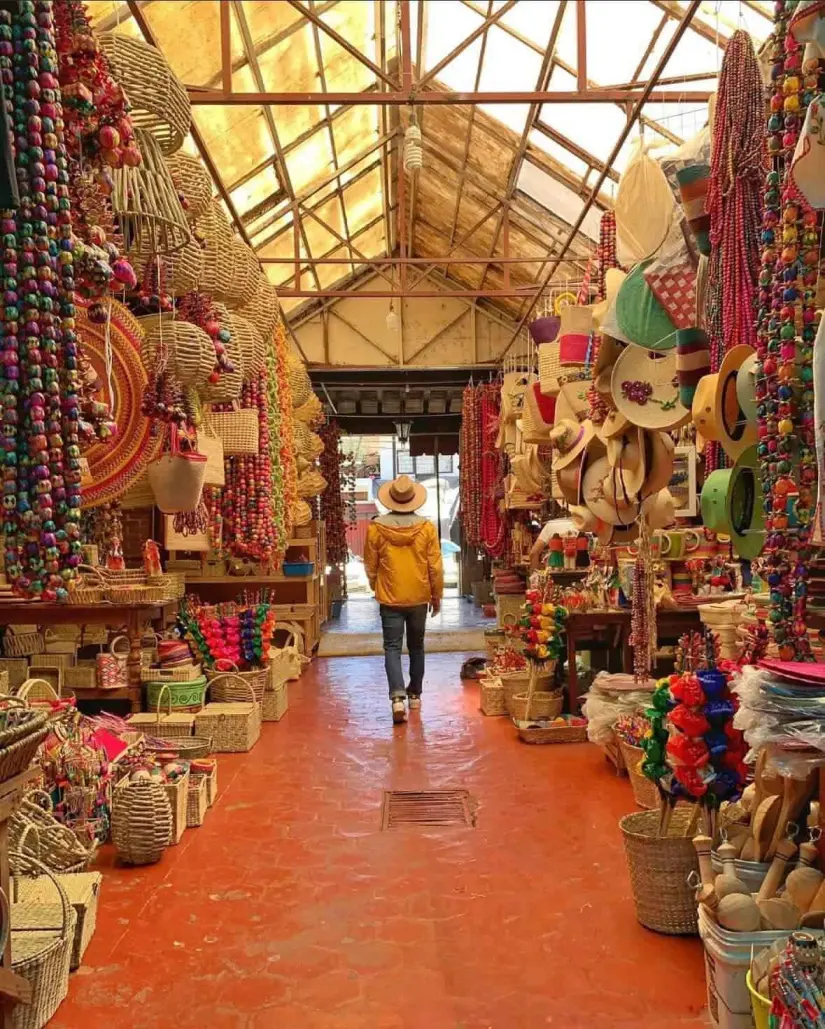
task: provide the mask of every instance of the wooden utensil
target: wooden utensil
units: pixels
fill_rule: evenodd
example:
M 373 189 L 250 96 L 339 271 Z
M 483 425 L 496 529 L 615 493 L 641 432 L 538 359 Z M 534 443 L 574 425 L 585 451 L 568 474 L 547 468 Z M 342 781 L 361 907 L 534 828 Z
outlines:
M 714 880 L 714 873 L 712 864 L 711 853 L 712 839 L 708 836 L 699 834 L 693 838 L 693 844 L 697 854 L 702 886 L 713 886 Z
M 724 897 L 720 899 L 717 911 L 717 919 L 720 925 L 732 931 L 751 932 L 757 931 L 761 924 L 761 915 L 756 903 L 750 895 L 736 893 Z
M 702 885 L 696 892 L 696 901 L 715 922 L 717 915 L 719 904 L 719 899 L 712 885 Z
M 736 876 L 735 859 L 735 849 L 729 843 L 722 843 L 716 852 L 722 863 L 723 870 L 716 878 L 714 882 L 714 888 L 720 900 L 732 894 L 743 894 L 750 895 L 749 888 Z
M 798 862 L 800 866 L 814 867 L 817 864 L 819 855 L 817 845 L 812 841 L 808 841 L 800 844 L 799 851 Z
M 825 882 L 824 880 L 812 901 L 809 907 L 809 912 L 825 911 Z
M 789 899 L 773 897 L 762 901 L 757 901 L 757 905 L 764 927 L 769 930 L 780 931 L 797 929 L 803 916 L 800 911 Z
M 806 865 L 801 865 L 789 873 L 786 880 L 786 893 L 803 914 L 809 910 L 825 877 L 819 870 Z
M 754 803 L 756 791 L 756 787 L 754 783 L 750 783 L 745 789 L 742 794 L 740 802 L 742 806 L 748 814 L 752 814 L 754 807 Z
M 755 810 L 752 825 L 752 834 L 754 842 L 754 861 L 764 861 L 773 839 L 783 802 L 779 796 L 772 794 L 765 797 Z
M 764 859 L 771 859 L 782 839 L 786 833 L 788 824 L 795 821 L 799 816 L 806 802 L 813 791 L 817 780 L 818 770 L 814 770 L 803 780 L 793 779 L 789 777 L 785 777 L 781 805 L 778 815 L 772 839 L 768 848 L 764 853 Z
M 761 885 L 756 898 L 758 903 L 774 897 L 786 873 L 787 862 L 796 854 L 797 848 L 793 841 L 785 839 L 779 843 L 770 868 Z
M 801 928 L 808 929 L 817 929 L 822 930 L 825 926 L 825 910 L 819 909 L 813 909 L 803 915 L 800 924 Z

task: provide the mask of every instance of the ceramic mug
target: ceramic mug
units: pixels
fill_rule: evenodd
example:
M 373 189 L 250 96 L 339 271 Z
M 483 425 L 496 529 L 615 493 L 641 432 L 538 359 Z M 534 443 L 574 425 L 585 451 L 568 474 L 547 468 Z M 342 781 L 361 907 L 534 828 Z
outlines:
M 665 534 L 669 541 L 669 548 L 665 553 L 669 560 L 682 560 L 686 554 L 691 553 L 699 547 L 700 541 L 699 533 L 692 529 L 674 530 Z
M 651 544 L 651 554 L 654 559 L 661 557 L 669 556 L 671 546 L 670 533 L 665 533 L 657 531 L 651 535 L 650 546 Z M 638 545 L 632 545 L 627 547 L 628 554 L 635 558 L 638 554 Z

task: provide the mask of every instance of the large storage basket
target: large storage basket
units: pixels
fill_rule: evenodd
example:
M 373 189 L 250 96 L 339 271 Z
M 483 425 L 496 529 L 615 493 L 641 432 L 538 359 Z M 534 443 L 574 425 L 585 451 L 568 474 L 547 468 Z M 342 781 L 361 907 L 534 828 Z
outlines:
M 57 874 L 55 878 L 64 890 L 76 916 L 76 923 L 71 952 L 70 970 L 77 969 L 95 931 L 100 889 L 103 877 L 99 871 L 69 874 Z M 62 918 L 62 910 L 54 905 L 55 896 L 52 883 L 48 876 L 43 875 L 33 879 L 27 877 L 15 882 L 15 901 L 40 906 L 40 910 L 46 910 L 53 920 L 48 929 L 58 928 L 57 918 Z
M 618 738 L 618 742 L 624 765 L 627 771 L 636 804 L 640 807 L 647 809 L 657 809 L 659 805 L 659 795 L 655 784 L 642 773 L 640 766 L 645 754 L 642 748 L 633 746 Z
M 250 700 L 254 697 L 255 702 L 260 704 L 263 700 L 265 690 L 270 680 L 270 669 L 267 668 L 241 672 L 233 671 L 219 671 L 207 670 L 206 677 L 209 684 L 209 695 L 212 702 L 224 703 L 229 702 L 245 702 Z
M 178 191 L 183 194 L 187 203 L 185 209 L 187 217 L 190 221 L 196 219 L 206 212 L 212 197 L 212 183 L 208 172 L 200 159 L 182 150 L 166 158 L 166 163 Z
M 191 322 L 180 320 L 166 322 L 159 320 L 146 334 L 141 350 L 142 359 L 148 370 L 155 368 L 165 351 L 166 369 L 184 386 L 198 387 L 206 383 L 214 369 L 216 360 L 214 346 L 209 336 L 203 329 Z
M 135 781 L 125 780 L 115 786 L 112 805 L 112 840 L 123 862 L 135 865 L 153 864 L 159 861 L 172 839 L 172 810 L 164 786 L 147 780 Z
M 288 685 L 287 680 L 273 683 L 270 677 L 264 692 L 262 704 L 262 720 L 266 722 L 279 722 L 288 709 Z
M 12 971 L 28 981 L 33 989 L 30 1004 L 17 1004 L 13 1010 L 14 1029 L 42 1029 L 53 1017 L 68 992 L 70 967 L 75 936 L 76 916 L 64 889 L 50 869 L 29 855 L 13 851 L 8 854 L 13 880 L 11 912 L 11 937 Z M 18 882 L 23 877 L 43 877 L 49 881 L 51 896 L 45 906 L 42 902 L 14 901 Z
M 658 836 L 660 818 L 659 813 L 651 811 L 630 814 L 620 820 L 619 825 L 623 835 L 637 917 L 643 926 L 662 933 L 678 935 L 693 935 L 698 932 L 697 911 L 693 888 L 687 884 L 690 871 L 698 872 L 697 856 L 690 836 L 685 835 L 692 813 L 689 808 L 677 809 L 672 814 L 666 837 Z
M 163 154 L 171 155 L 180 150 L 189 132 L 191 120 L 191 108 L 186 89 L 171 69 L 161 50 L 139 39 L 116 32 L 100 34 L 97 38 L 101 50 L 107 59 L 115 79 L 128 97 L 131 109 L 130 116 L 135 127 L 151 134 Z M 140 141 L 140 149 L 145 158 L 145 149 Z
M 258 703 L 251 698 L 249 702 L 210 703 L 199 713 L 195 717 L 195 731 L 198 736 L 212 736 L 215 752 L 248 752 L 259 739 L 261 728 L 261 711 Z M 248 686 L 249 696 L 253 697 L 252 688 Z
M 480 709 L 485 716 L 501 716 L 507 714 L 505 691 L 500 678 L 494 677 L 485 677 L 480 680 Z
M 207 776 L 195 776 L 190 778 L 187 794 L 187 812 L 186 821 L 187 827 L 197 827 L 203 824 L 208 806 L 207 787 Z
M 174 781 L 163 784 L 170 806 L 172 817 L 172 830 L 170 844 L 174 846 L 179 843 L 187 826 L 188 799 L 190 776 L 188 772 Z
M 509 698 L 507 704 L 509 713 L 515 721 L 520 722 L 528 720 L 548 720 L 558 717 L 561 713 L 563 705 L 563 691 L 549 692 L 535 690 L 530 697 L 528 692 L 515 694 Z

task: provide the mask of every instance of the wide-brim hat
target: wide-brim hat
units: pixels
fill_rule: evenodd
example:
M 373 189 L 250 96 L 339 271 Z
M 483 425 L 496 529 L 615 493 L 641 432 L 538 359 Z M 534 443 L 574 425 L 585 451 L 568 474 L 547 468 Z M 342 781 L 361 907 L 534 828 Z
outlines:
M 757 417 L 756 388 L 757 356 L 755 352 L 745 359 L 740 368 L 737 377 L 736 389 L 739 405 L 746 420 L 755 422 Z
M 732 545 L 739 557 L 751 560 L 759 556 L 765 544 L 765 518 L 763 504 L 763 492 L 758 466 L 757 448 L 752 446 L 742 452 L 731 470 L 726 501 L 726 513 Z
M 555 420 L 556 424 L 566 421 L 581 422 L 589 418 L 590 410 L 590 405 L 588 397 L 590 382 L 585 380 L 565 383 L 560 389 L 556 397 Z
M 600 437 L 606 441 L 625 431 L 630 424 L 628 419 L 625 415 L 614 408 L 607 414 L 598 430 Z
M 552 470 L 562 498 L 568 505 L 579 505 L 581 500 L 581 492 L 582 474 L 584 466 L 584 459 L 586 451 L 583 451 L 578 461 L 573 462 L 562 468 Z
M 689 419 L 690 413 L 681 402 L 676 372 L 676 352 L 659 353 L 633 345 L 629 345 L 616 361 L 612 376 L 612 399 L 617 409 L 626 416 L 631 423 L 644 428 L 664 431 L 677 428 Z
M 720 444 L 731 459 L 735 460 L 749 447 L 756 443 L 757 431 L 755 419 L 748 420 L 740 406 L 738 398 L 738 377 L 743 364 L 754 352 L 752 348 L 744 343 L 732 348 L 726 353 L 720 366 L 715 388 L 714 398 L 715 422 L 718 428 Z
M 580 456 L 592 440 L 594 432 L 592 423 L 588 420 L 581 423 L 571 419 L 565 419 L 555 423 L 549 434 L 549 442 L 554 452 L 552 467 L 557 472 L 567 467 Z
M 668 486 L 673 476 L 675 444 L 672 438 L 666 433 L 653 430 L 644 431 L 645 463 L 646 477 L 642 487 L 642 498 L 649 498 Z
M 427 491 L 424 486 L 415 482 L 405 475 L 401 475 L 395 479 L 382 485 L 378 490 L 377 499 L 382 505 L 392 511 L 400 513 L 412 512 L 420 508 L 425 503 L 427 496 Z
M 600 543 L 604 546 L 619 547 L 625 547 L 637 541 L 640 529 L 638 522 L 634 522 L 632 525 L 624 527 L 611 527 L 611 532 L 605 537 L 599 536 Z
M 630 526 L 639 514 L 639 503 L 632 503 L 627 506 L 618 506 L 615 500 L 610 499 L 606 491 L 606 485 L 611 473 L 611 466 L 606 456 L 590 462 L 584 472 L 582 479 L 582 501 L 598 519 L 610 525 L 617 526 Z
M 703 439 L 710 441 L 719 441 L 719 429 L 716 418 L 715 401 L 716 388 L 718 377 L 717 373 L 712 373 L 701 378 L 697 385 L 691 410 L 692 419 L 698 432 Z
M 676 520 L 676 501 L 668 489 L 664 488 L 644 501 L 642 505 L 642 514 L 651 530 L 664 529 L 674 524 Z
M 572 522 L 577 531 L 592 533 L 598 535 L 608 529 L 612 531 L 613 527 L 608 525 L 600 520 L 590 509 L 582 505 L 571 505 L 569 508 L 569 515 Z
M 607 456 L 611 469 L 610 476 L 605 488 L 608 497 L 620 504 L 626 505 L 636 500 L 642 489 L 646 474 L 644 437 L 643 431 L 635 427 L 628 427 L 628 430 L 613 437 L 607 441 Z

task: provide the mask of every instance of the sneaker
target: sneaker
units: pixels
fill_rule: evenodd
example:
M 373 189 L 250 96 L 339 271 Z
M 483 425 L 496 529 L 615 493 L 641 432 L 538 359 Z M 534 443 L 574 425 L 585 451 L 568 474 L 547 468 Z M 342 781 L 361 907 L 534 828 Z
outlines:
M 410 710 L 420 710 L 421 706 L 421 699 L 420 695 L 409 695 L 409 706 Z
M 403 698 L 396 698 L 392 700 L 392 710 L 393 722 L 396 724 L 404 723 L 407 718 L 407 714 L 405 704 Z

